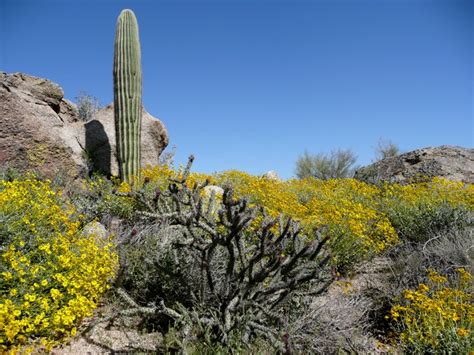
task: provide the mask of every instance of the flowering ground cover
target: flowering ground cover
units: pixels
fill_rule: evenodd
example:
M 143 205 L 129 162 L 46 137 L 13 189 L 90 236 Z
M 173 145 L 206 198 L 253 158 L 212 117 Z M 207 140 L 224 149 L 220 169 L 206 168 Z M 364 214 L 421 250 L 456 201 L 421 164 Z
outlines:
M 101 243 L 92 237 L 82 237 L 80 233 L 81 217 L 76 214 L 73 206 L 63 201 L 60 192 L 52 188 L 50 181 L 40 181 L 33 178 L 24 180 L 0 181 L 0 266 L 0 351 L 20 349 L 24 351 L 32 350 L 31 345 L 40 343 L 48 349 L 62 338 L 75 335 L 79 324 L 83 318 L 91 315 L 101 296 L 109 287 L 108 282 L 114 274 L 117 262 L 112 244 L 107 242 Z
M 61 341 L 75 335 L 82 320 L 90 315 L 107 289 L 117 269 L 117 259 L 113 243 L 81 235 L 81 229 L 87 222 L 106 219 L 111 216 L 119 218 L 127 225 L 143 227 L 137 214 L 169 188 L 171 180 L 183 178 L 183 171 L 161 166 L 147 168 L 142 171 L 143 185 L 134 186 L 100 177 L 81 180 L 74 191 L 62 192 L 60 187 L 48 181 L 31 177 L 0 181 L 0 351 L 13 350 L 28 351 L 39 345 L 47 349 Z M 232 186 L 236 198 L 245 198 L 251 207 L 260 207 L 268 217 L 286 216 L 298 222 L 306 235 L 317 237 L 316 230 L 329 237 L 327 245 L 331 253 L 331 263 L 337 271 L 350 276 L 355 265 L 391 250 L 402 243 L 424 243 L 433 236 L 448 230 L 466 227 L 474 207 L 474 186 L 437 178 L 406 185 L 391 184 L 371 185 L 352 179 L 294 179 L 283 181 L 254 176 L 238 171 L 229 171 L 211 175 L 191 172 L 185 183 L 191 189 L 206 181 L 211 185 Z M 389 315 L 402 347 L 416 351 L 433 351 L 440 349 L 462 353 L 472 345 L 473 312 L 472 300 L 468 291 L 471 275 L 466 269 L 458 268 L 457 277 L 449 279 L 433 270 L 427 273 L 427 281 L 414 290 L 406 289 L 391 310 Z M 142 187 L 141 199 L 129 193 Z M 223 197 L 218 195 L 215 200 L 217 212 Z M 254 220 L 257 226 L 263 217 Z M 131 234 L 137 233 L 134 226 Z

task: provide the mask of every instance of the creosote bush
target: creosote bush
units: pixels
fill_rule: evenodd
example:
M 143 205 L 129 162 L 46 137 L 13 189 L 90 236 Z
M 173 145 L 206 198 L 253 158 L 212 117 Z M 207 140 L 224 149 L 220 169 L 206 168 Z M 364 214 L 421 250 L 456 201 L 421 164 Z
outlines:
M 66 336 L 76 335 L 77 327 L 83 318 L 91 315 L 100 297 L 109 287 L 108 282 L 114 274 L 117 261 L 111 244 L 106 241 L 96 240 L 94 236 L 85 237 L 80 234 L 80 219 L 72 205 L 63 201 L 60 193 L 52 189 L 50 182 L 29 178 L 24 180 L 0 181 L 0 347 L 0 351 L 28 351 L 41 344 L 48 349 Z

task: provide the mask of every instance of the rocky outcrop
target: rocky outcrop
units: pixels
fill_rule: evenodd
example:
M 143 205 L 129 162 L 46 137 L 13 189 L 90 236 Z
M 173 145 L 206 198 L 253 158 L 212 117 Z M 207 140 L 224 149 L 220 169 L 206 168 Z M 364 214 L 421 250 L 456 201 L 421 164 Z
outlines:
M 75 105 L 64 98 L 64 93 L 60 86 L 48 80 L 20 73 L 8 74 L 0 71 L 0 166 L 9 166 L 21 171 L 34 170 L 45 176 L 53 177 L 60 173 L 75 176 L 86 172 L 92 167 L 107 174 L 117 174 L 115 147 L 115 134 L 113 112 L 113 106 L 109 105 L 98 112 L 92 121 L 86 122 L 80 120 Z M 168 144 L 167 131 L 161 122 L 144 111 L 142 134 L 142 165 L 158 163 L 158 157 Z
M 455 181 L 461 181 L 469 183 L 474 183 L 474 149 L 451 146 L 442 146 L 438 147 L 429 147 L 416 150 L 393 157 L 387 158 L 357 170 L 354 177 L 360 180 L 371 183 L 383 181 L 402 183 L 402 184 L 421 177 L 426 177 L 431 178 L 436 176 Z
M 64 94 L 60 87 L 48 80 L 34 77 L 20 73 L 8 74 L 0 71 L 0 165 L 13 167 L 19 170 L 35 170 L 48 176 L 55 176 L 60 170 L 76 173 L 81 164 L 80 154 L 81 150 L 77 142 L 72 141 L 75 135 L 72 131 L 76 132 L 82 124 L 75 115 L 75 109 L 73 104 L 63 98 Z

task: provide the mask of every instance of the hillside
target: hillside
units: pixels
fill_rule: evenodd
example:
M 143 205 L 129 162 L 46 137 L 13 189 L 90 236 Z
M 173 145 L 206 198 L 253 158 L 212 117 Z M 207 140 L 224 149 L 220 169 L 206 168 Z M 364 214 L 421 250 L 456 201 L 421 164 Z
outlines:
M 4 171 L 0 183 L 2 254 L 2 296 L 0 319 L 5 328 L 0 333 L 3 349 L 54 348 L 53 353 L 136 351 L 211 353 L 308 353 L 429 351 L 450 351 L 466 354 L 472 345 L 472 305 L 469 292 L 472 271 L 472 211 L 474 207 L 474 185 L 437 178 L 405 185 L 393 184 L 370 185 L 353 179 L 319 180 L 314 179 L 281 181 L 234 171 L 208 175 L 156 166 L 142 169 L 143 181 L 135 187 L 98 175 L 67 180 L 62 174 L 51 182 L 38 175 L 18 175 L 11 169 Z

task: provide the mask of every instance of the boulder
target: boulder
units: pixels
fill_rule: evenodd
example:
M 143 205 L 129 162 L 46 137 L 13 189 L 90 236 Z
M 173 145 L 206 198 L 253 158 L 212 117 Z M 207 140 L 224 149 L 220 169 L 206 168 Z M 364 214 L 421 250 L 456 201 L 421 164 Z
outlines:
M 269 180 L 280 181 L 280 179 L 276 171 L 272 170 L 269 171 L 262 175 L 262 178 L 268 179 Z
M 455 181 L 460 181 L 468 183 L 474 183 L 474 149 L 447 145 L 436 147 L 430 147 L 419 149 L 396 156 L 384 159 L 362 168 L 359 168 L 355 173 L 354 178 L 371 183 L 383 182 L 384 181 L 405 184 L 414 179 L 425 178 L 440 177 Z
M 99 245 L 103 245 L 107 243 L 107 239 L 109 235 L 105 226 L 100 223 L 96 221 L 94 221 L 85 225 L 81 233 L 81 234 L 83 238 L 93 238 Z
M 52 177 L 65 173 L 73 178 L 92 169 L 108 174 L 117 175 L 117 167 L 115 149 L 115 131 L 113 121 L 113 106 L 110 105 L 100 110 L 92 121 L 84 122 L 79 118 L 76 106 L 65 98 L 60 86 L 48 80 L 21 73 L 8 74 L 0 71 L 0 166 L 7 166 L 22 171 L 33 170 L 47 177 Z M 142 132 L 142 165 L 156 165 L 160 154 L 168 144 L 168 135 L 162 123 L 144 110 Z
M 77 142 L 73 141 L 76 131 L 83 125 L 75 115 L 75 107 L 68 101 L 63 99 L 63 92 L 61 88 L 50 81 L 20 73 L 9 74 L 0 71 L 0 166 L 9 166 L 21 171 L 28 170 L 35 170 L 47 176 L 52 177 L 63 171 L 76 175 L 81 165 L 81 149 Z

